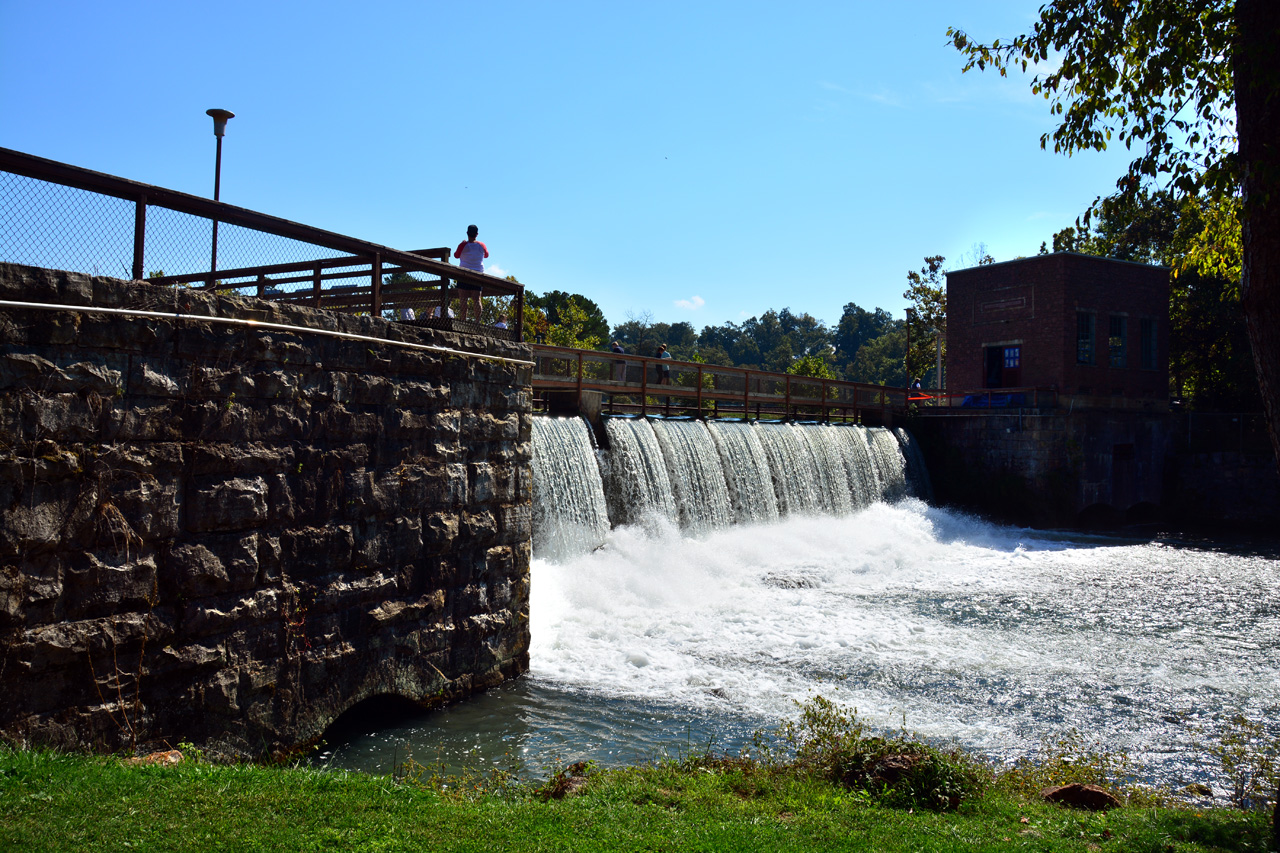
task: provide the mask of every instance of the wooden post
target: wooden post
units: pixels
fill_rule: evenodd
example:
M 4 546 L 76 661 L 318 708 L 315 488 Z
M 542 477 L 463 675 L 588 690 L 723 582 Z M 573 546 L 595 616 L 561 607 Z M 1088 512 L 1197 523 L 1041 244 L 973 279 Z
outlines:
M 380 253 L 374 253 L 371 262 L 372 293 L 371 300 L 371 312 L 374 317 L 380 316 L 382 308 L 382 296 L 381 292 L 382 278 L 382 262 Z
M 321 307 L 322 303 L 322 272 L 323 268 L 321 264 L 317 263 L 313 270 L 312 291 L 312 307 L 317 309 Z
M 576 406 L 580 412 L 582 405 L 581 399 L 583 376 L 583 352 L 579 351 L 577 355 L 577 372 L 576 395 Z
M 749 397 L 750 375 L 750 370 L 745 370 L 743 376 L 744 385 L 743 398 L 743 421 L 749 421 Z
M 515 337 L 517 342 L 523 342 L 523 286 L 516 290 L 515 299 Z
M 641 375 L 640 381 L 641 387 L 641 411 L 642 417 L 647 417 L 647 366 L 644 361 L 640 361 Z

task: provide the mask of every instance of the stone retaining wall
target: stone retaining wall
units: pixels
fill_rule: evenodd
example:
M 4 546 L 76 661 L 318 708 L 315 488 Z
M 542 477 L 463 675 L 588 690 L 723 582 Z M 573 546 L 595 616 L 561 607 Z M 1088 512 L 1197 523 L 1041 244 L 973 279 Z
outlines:
M 176 320 L 0 308 L 0 733 L 12 740 L 117 749 L 190 741 L 218 751 L 252 755 L 283 750 L 316 738 L 342 712 L 363 699 L 395 694 L 426 706 L 457 699 L 528 668 L 528 589 L 531 521 L 529 368 L 505 363 L 311 335 Z M 246 299 L 0 264 L 0 299 L 239 317 L 529 358 L 524 346 Z
M 1173 424 L 1169 415 L 1125 410 L 1073 411 L 1062 408 L 942 412 L 914 418 L 909 426 L 922 448 L 938 501 L 982 512 L 1012 523 L 1044 527 L 1145 520 L 1164 500 L 1164 475 L 1173 437 Z

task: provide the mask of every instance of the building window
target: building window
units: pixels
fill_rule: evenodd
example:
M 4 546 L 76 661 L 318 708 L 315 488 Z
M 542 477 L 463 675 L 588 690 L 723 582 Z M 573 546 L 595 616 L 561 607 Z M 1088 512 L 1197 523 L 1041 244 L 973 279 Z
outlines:
M 1020 346 L 1011 346 L 1003 349 L 1004 365 L 1005 370 L 1020 368 Z
M 1109 335 L 1108 340 L 1109 366 L 1117 368 L 1127 368 L 1127 317 L 1114 315 L 1109 318 Z
M 1141 318 L 1140 323 L 1140 360 L 1141 368 L 1147 370 L 1157 370 L 1156 324 L 1153 318 Z
M 1077 364 L 1093 364 L 1095 360 L 1095 315 L 1089 312 L 1079 311 L 1077 315 Z

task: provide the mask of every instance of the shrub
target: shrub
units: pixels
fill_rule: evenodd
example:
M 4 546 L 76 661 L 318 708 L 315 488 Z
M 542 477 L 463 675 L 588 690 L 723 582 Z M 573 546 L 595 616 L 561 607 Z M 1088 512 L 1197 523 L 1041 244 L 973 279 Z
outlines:
M 897 807 L 919 807 L 937 810 L 955 809 L 962 800 L 979 795 L 991 775 L 986 767 L 969 755 L 958 750 L 941 750 L 904 732 L 890 737 L 869 736 L 855 709 L 845 708 L 819 696 L 800 705 L 801 715 L 797 721 L 785 723 L 779 730 L 780 737 L 792 754 L 795 768 L 877 797 L 882 804 Z

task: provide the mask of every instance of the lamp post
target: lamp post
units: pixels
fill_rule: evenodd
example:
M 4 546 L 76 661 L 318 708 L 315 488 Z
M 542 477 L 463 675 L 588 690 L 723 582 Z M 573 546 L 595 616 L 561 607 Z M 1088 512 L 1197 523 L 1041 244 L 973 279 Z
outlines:
M 904 364 L 907 376 L 906 379 L 907 385 L 910 386 L 913 379 L 911 371 L 911 327 L 915 310 L 912 308 L 905 309 L 906 323 L 906 351 L 904 359 Z
M 226 127 L 227 120 L 234 117 L 233 113 L 225 109 L 211 108 L 205 113 L 214 119 L 214 133 L 217 140 L 215 170 L 214 200 L 219 202 L 220 190 L 220 177 L 222 146 L 222 142 Z M 216 216 L 213 221 L 210 283 L 212 287 L 213 275 L 217 268 L 218 229 L 219 222 Z

